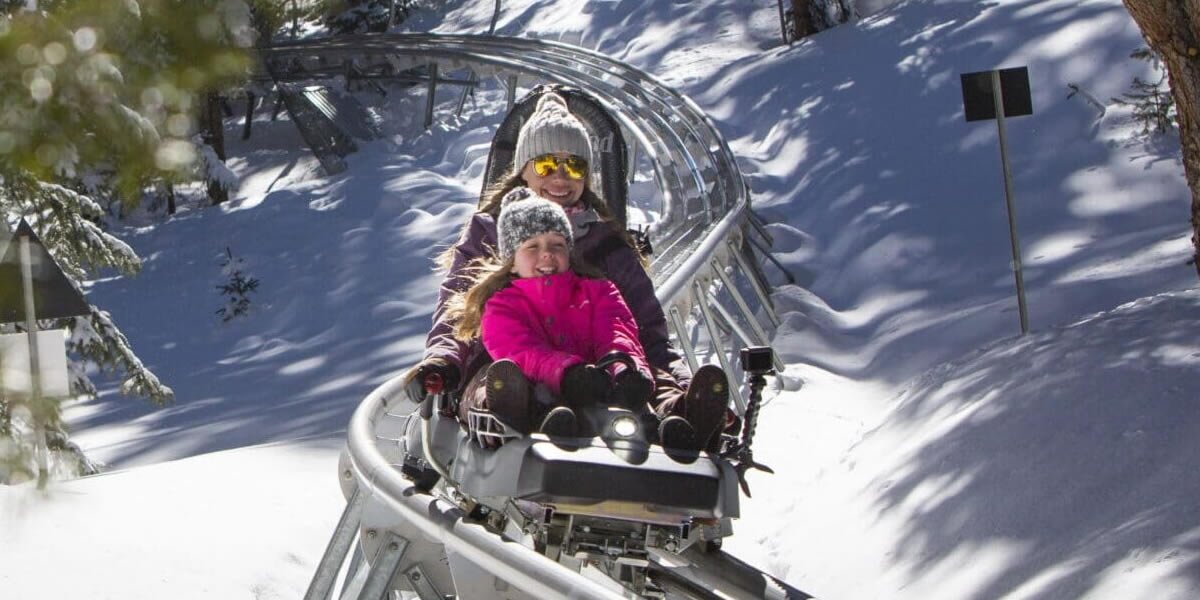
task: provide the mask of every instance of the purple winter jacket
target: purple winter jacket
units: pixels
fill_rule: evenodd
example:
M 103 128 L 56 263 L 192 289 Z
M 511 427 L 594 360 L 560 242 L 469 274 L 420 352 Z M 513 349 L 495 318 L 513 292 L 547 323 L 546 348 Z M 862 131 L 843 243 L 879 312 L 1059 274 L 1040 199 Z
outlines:
M 617 288 L 636 321 L 640 340 L 649 364 L 655 368 L 670 372 L 684 386 L 691 379 L 678 354 L 670 344 L 666 319 L 650 279 L 634 250 L 624 244 L 614 226 L 600 220 L 592 209 L 570 215 L 574 231 L 574 253 L 602 272 Z M 453 261 L 442 283 L 433 317 L 433 326 L 427 337 L 424 359 L 441 358 L 458 368 L 464 385 L 478 369 L 491 360 L 478 340 L 468 343 L 457 340 L 453 335 L 453 323 L 446 318 L 446 304 L 449 298 L 470 286 L 471 278 L 464 268 L 477 258 L 495 256 L 497 244 L 496 225 L 493 216 L 479 211 L 473 215 L 453 249 Z M 593 258 L 598 254 L 603 255 L 599 261 Z
M 652 377 L 639 341 L 636 322 L 614 284 L 607 280 L 584 278 L 570 271 L 545 276 L 515 279 L 509 286 L 498 291 L 485 304 L 481 322 L 481 338 L 484 346 L 493 359 L 511 359 L 531 381 L 543 383 L 553 392 L 559 393 L 564 370 L 575 365 L 595 362 L 610 352 L 624 352 L 632 358 L 637 368 L 648 380 Z

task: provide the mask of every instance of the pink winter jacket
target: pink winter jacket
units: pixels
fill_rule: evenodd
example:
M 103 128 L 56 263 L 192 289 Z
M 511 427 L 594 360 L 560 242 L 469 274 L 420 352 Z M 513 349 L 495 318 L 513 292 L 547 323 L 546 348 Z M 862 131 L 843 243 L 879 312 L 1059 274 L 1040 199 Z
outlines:
M 559 393 L 563 373 L 567 368 L 577 364 L 594 362 L 612 351 L 621 351 L 631 356 L 641 372 L 649 377 L 650 372 L 643 349 L 639 341 L 636 322 L 613 282 L 605 279 L 588 279 L 568 271 L 547 276 L 517 279 L 509 286 L 495 293 L 486 303 L 481 321 L 481 336 L 483 344 L 494 360 L 509 359 L 515 362 L 531 381 L 544 383 L 552 392 Z

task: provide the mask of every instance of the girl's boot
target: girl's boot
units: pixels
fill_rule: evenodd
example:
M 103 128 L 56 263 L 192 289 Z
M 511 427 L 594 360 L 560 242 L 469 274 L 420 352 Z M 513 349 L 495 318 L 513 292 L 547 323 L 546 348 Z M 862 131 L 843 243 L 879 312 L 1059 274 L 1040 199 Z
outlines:
M 552 437 L 576 437 L 578 434 L 578 428 L 576 416 L 573 410 L 565 406 L 557 406 L 548 413 L 540 425 L 540 431 L 545 434 Z
M 697 449 L 714 451 L 719 441 L 719 432 L 725 425 L 729 396 L 729 388 L 727 376 L 722 369 L 714 365 L 704 365 L 696 371 L 684 399 L 685 416 L 695 429 Z
M 729 396 L 728 381 L 724 371 L 714 365 L 704 365 L 696 371 L 681 403 L 682 407 L 677 404 L 671 408 L 669 415 L 664 418 L 660 426 L 660 438 L 664 446 L 680 449 L 717 451 L 720 439 L 719 432 L 725 426 Z M 679 424 L 669 423 L 674 419 L 681 419 L 688 425 L 691 431 L 687 431 Z
M 662 420 L 659 426 L 659 442 L 665 449 L 678 450 L 693 450 L 697 448 L 695 440 L 695 431 L 691 424 L 683 417 L 676 415 L 670 415 Z
M 521 370 L 512 360 L 503 359 L 488 365 L 485 384 L 486 406 L 500 421 L 523 434 L 532 432 L 529 413 L 531 394 L 531 384 Z

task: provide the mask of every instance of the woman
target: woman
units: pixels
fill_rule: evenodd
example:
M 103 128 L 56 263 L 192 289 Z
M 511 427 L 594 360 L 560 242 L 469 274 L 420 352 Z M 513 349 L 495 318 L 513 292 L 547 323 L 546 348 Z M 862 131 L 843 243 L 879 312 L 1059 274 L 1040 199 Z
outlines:
M 496 221 L 505 195 L 521 185 L 562 207 L 571 222 L 575 242 L 572 254 L 585 264 L 593 266 L 614 283 L 637 321 L 640 340 L 654 375 L 654 411 L 663 421 L 659 434 L 673 446 L 704 448 L 716 443 L 718 428 L 724 425 L 728 391 L 724 375 L 719 369 L 707 369 L 688 393 L 689 374 L 678 353 L 671 347 L 666 319 L 642 260 L 628 234 L 613 224 L 607 205 L 588 185 L 589 167 L 595 162 L 587 130 L 581 121 L 569 112 L 565 99 L 553 92 L 544 94 L 519 133 L 514 153 L 514 170 L 487 194 L 478 211 L 471 217 L 457 243 L 439 258 L 439 265 L 447 269 L 433 317 L 435 322 L 427 338 L 424 359 L 409 374 L 409 396 L 416 400 L 424 397 L 424 380 L 433 372 L 441 377 L 447 390 L 456 391 L 491 359 L 479 341 L 465 342 L 455 338 L 453 318 L 447 312 L 447 300 L 470 287 L 473 280 L 470 267 L 476 260 L 495 257 L 497 245 Z M 711 407 L 721 405 L 719 417 Z

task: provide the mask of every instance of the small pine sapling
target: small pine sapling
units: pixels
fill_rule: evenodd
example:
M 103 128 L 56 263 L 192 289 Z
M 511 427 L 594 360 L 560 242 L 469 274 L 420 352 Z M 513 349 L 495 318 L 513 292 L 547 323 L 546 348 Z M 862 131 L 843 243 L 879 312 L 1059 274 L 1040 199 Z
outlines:
M 216 286 L 220 293 L 226 297 L 226 305 L 214 312 L 225 322 L 229 321 L 238 316 L 249 314 L 248 313 L 251 302 L 249 294 L 257 289 L 259 282 L 256 278 L 247 276 L 242 270 L 242 258 L 233 256 L 230 248 L 226 247 L 225 256 L 222 263 L 222 274 L 229 278 L 226 283 Z
M 1120 98 L 1112 98 L 1115 103 L 1133 108 L 1133 116 L 1141 125 L 1140 135 L 1146 137 L 1156 134 L 1167 133 L 1174 129 L 1176 114 L 1173 95 L 1167 84 L 1167 72 L 1162 67 L 1160 59 L 1154 51 L 1148 48 L 1141 48 L 1131 53 L 1130 57 L 1135 59 L 1149 61 L 1159 74 L 1157 81 L 1147 82 L 1138 77 L 1134 78 L 1131 84 L 1132 89 Z

